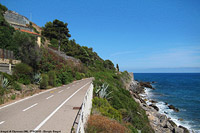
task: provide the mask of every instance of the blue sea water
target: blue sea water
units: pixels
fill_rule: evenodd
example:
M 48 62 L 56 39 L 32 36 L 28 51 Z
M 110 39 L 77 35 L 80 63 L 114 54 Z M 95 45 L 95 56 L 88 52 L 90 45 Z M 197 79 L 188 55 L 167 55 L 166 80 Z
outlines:
M 148 89 L 148 97 L 149 99 L 153 99 L 160 102 L 156 105 L 160 108 L 160 112 L 164 113 L 164 112 L 175 122 L 179 125 L 185 126 L 186 127 L 196 132 L 200 133 L 200 73 L 134 73 L 134 76 L 135 80 L 142 81 L 150 81 L 150 82 L 154 81 L 157 82 L 151 85 L 157 89 L 153 90 Z M 179 112 L 175 112 L 169 109 L 168 108 L 165 104 L 165 102 L 176 107 L 181 111 Z M 177 120 L 179 119 L 184 119 L 182 120 Z

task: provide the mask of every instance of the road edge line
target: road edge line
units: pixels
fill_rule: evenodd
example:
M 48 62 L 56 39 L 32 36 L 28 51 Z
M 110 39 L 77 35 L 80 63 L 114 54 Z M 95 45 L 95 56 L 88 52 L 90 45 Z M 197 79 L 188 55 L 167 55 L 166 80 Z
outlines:
M 37 93 L 31 96 L 29 96 L 25 98 L 15 102 L 9 104 L 4 106 L 0 107 L 0 111 L 2 109 L 10 106 L 18 103 L 29 99 L 39 95 L 53 90 L 58 89 L 58 87 L 54 88 L 51 88 L 53 89 L 43 91 L 39 93 Z
M 76 91 L 69 97 L 61 104 L 47 117 L 33 130 L 36 131 L 42 127 L 55 113 L 69 100 L 78 92 L 82 89 L 87 85 L 92 82 L 89 82 L 87 83 Z

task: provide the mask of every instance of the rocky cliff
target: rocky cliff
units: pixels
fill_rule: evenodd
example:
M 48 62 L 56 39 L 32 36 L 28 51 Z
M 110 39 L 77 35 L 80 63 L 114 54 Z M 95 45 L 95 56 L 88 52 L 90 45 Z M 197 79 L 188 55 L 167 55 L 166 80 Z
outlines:
M 182 126 L 178 126 L 169 118 L 164 114 L 159 113 L 159 109 L 155 104 L 156 101 L 151 101 L 151 104 L 147 104 L 146 101 L 147 100 L 140 95 L 140 94 L 144 94 L 144 90 L 146 86 L 147 87 L 153 89 L 154 89 L 149 82 L 139 82 L 132 80 L 131 82 L 130 80 L 130 85 L 128 88 L 134 100 L 139 103 L 140 106 L 145 110 L 147 115 L 150 122 L 150 124 L 155 132 L 156 133 L 189 133 L 188 129 Z

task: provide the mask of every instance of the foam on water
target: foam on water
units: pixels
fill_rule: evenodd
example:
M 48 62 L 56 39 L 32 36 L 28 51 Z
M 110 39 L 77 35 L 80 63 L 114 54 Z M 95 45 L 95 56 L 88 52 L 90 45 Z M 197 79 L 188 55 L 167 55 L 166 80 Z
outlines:
M 187 130 L 188 128 L 190 132 L 196 133 L 200 133 L 200 131 L 191 130 L 192 128 L 191 123 L 190 125 L 190 121 L 180 121 L 178 117 L 176 116 L 174 111 L 171 109 L 169 109 L 168 104 L 162 101 L 158 101 L 158 103 L 156 103 L 156 105 L 159 109 L 159 113 L 164 114 L 173 121 L 175 122 L 177 126 L 181 126 L 180 125 L 187 128 Z M 146 102 L 148 106 L 149 105 L 153 103 L 149 101 L 151 100 L 153 100 L 155 99 L 152 99 L 154 94 L 153 95 L 152 89 L 148 88 L 145 87 L 144 89 L 144 93 L 139 95 L 144 99 L 148 99 L 147 100 Z M 183 109 L 183 111 L 187 111 L 185 110 Z
M 191 129 L 192 126 L 189 124 L 189 121 L 181 121 L 177 119 L 179 119 L 175 114 L 175 112 L 171 109 L 168 108 L 168 104 L 167 106 L 166 103 L 165 103 L 161 101 L 161 102 L 156 103 L 156 105 L 159 109 L 159 113 L 164 114 L 169 118 L 171 118 L 171 120 L 175 122 L 177 125 L 177 126 L 181 126 L 180 125 L 185 127 L 189 129 Z
M 145 81 L 149 82 L 156 81 L 156 83 L 153 83 L 152 86 L 155 90 L 150 89 L 146 88 L 145 91 L 146 94 L 142 94 L 144 99 L 148 99 L 147 104 L 152 104 L 150 101 L 152 100 L 157 101 L 156 105 L 158 106 L 160 114 L 161 113 L 166 114 L 166 116 L 171 118 L 177 125 L 181 125 L 189 129 L 191 129 L 196 133 L 200 133 L 200 97 L 199 93 L 200 89 L 200 73 L 137 73 L 133 76 L 139 81 Z M 171 104 L 178 108 L 179 112 L 177 113 L 167 107 Z M 169 103 L 169 105 L 165 104 L 165 102 Z
M 145 95 L 146 93 L 146 98 L 149 99 L 153 96 L 152 89 L 145 87 L 144 89 Z

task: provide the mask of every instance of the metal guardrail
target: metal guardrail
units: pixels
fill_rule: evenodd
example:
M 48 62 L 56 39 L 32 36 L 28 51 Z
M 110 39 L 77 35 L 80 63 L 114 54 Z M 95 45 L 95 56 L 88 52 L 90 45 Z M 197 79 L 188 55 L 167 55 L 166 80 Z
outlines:
M 15 58 L 13 52 L 13 51 L 2 49 L 0 49 L 0 71 L 3 72 L 10 74 L 12 74 L 12 69 L 15 65 L 16 64 L 21 63 L 21 61 L 19 60 L 15 60 Z
M 12 69 L 13 69 L 15 65 L 11 64 L 1 64 L 0 62 L 0 72 L 3 72 L 8 74 L 12 74 Z
M 0 49 L 0 64 L 17 64 L 22 62 L 19 60 L 15 60 L 15 58 L 13 52 L 13 51 L 2 49 Z
M 75 125 L 78 124 L 77 119 L 78 121 L 78 117 L 80 114 L 80 112 L 82 108 L 83 103 L 82 105 L 81 103 L 81 106 L 77 114 L 73 123 L 73 125 L 71 129 L 71 133 L 74 133 Z
M 13 51 L 2 49 L 0 49 L 0 58 L 5 59 L 15 59 L 14 56 Z

